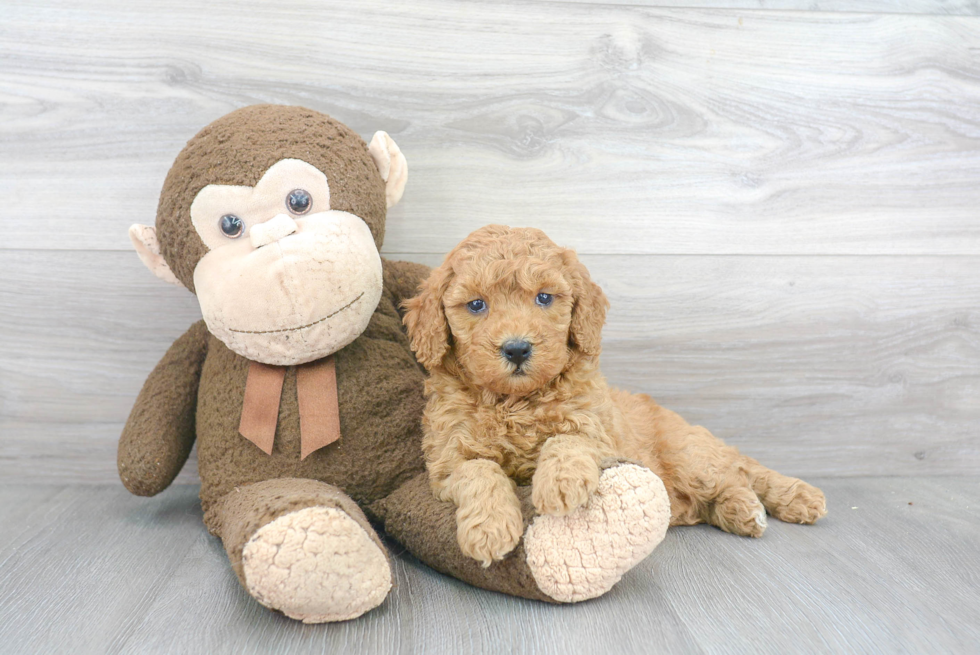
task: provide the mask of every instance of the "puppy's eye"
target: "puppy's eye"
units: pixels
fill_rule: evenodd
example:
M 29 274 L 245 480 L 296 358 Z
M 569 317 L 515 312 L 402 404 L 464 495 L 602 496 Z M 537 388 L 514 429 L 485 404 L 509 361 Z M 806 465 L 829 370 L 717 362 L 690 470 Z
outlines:
M 312 197 L 306 190 L 300 189 L 294 189 L 287 197 L 287 206 L 292 214 L 301 215 L 309 211 L 312 205 Z
M 224 235 L 230 238 L 238 238 L 243 234 L 245 227 L 244 221 L 238 217 L 232 214 L 228 214 L 221 217 L 219 224 L 220 229 Z
M 546 307 L 550 306 L 553 302 L 554 298 L 552 294 L 544 293 L 538 293 L 535 300 L 536 304 L 542 307 Z
M 466 306 L 469 311 L 474 314 L 478 314 L 486 310 L 486 304 L 484 300 L 480 299 L 476 299 L 467 303 Z

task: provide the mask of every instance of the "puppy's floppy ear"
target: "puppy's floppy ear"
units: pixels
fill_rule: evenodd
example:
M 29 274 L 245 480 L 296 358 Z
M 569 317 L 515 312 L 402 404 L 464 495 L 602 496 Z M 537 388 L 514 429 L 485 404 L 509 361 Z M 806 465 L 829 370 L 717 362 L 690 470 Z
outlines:
M 418 360 L 426 369 L 430 370 L 439 365 L 449 348 L 450 330 L 445 316 L 442 299 L 448 288 L 453 275 L 452 267 L 446 262 L 431 272 L 429 277 L 420 285 L 420 293 L 402 304 L 407 311 L 403 317 L 411 342 L 411 346 Z
M 572 250 L 567 250 L 562 253 L 566 266 L 566 274 L 572 287 L 575 301 L 572 312 L 570 331 L 570 339 L 573 345 L 586 355 L 598 355 L 601 350 L 601 333 L 609 303 L 601 288 L 593 282 L 587 270 Z

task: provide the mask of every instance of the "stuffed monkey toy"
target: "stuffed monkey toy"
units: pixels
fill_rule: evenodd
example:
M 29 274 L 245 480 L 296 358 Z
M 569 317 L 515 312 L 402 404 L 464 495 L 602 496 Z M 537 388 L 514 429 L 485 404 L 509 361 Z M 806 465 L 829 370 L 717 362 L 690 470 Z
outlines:
M 660 482 L 642 468 L 599 485 L 593 513 L 535 517 L 527 489 L 521 489 L 526 534 L 512 555 L 487 567 L 463 555 L 456 541 L 455 507 L 435 499 L 429 488 L 420 446 L 424 375 L 412 353 L 401 321 L 400 302 L 412 296 L 429 271 L 425 266 L 381 258 L 387 208 L 400 200 L 407 178 L 406 160 L 390 136 L 379 131 L 368 145 L 346 126 L 323 114 L 300 107 L 258 105 L 236 110 L 203 129 L 181 150 L 164 182 L 154 227 L 133 225 L 129 234 L 142 261 L 158 277 L 196 293 L 204 317 L 173 344 L 145 382 L 120 438 L 117 467 L 125 487 L 134 494 L 152 497 L 174 480 L 197 442 L 204 523 L 221 540 L 238 580 L 259 603 L 307 623 L 352 619 L 382 603 L 393 583 L 388 554 L 371 520 L 429 566 L 479 587 L 551 602 L 570 602 L 601 595 L 660 541 L 667 519 L 653 495 Z M 631 535 L 629 539 L 609 540 L 610 532 Z

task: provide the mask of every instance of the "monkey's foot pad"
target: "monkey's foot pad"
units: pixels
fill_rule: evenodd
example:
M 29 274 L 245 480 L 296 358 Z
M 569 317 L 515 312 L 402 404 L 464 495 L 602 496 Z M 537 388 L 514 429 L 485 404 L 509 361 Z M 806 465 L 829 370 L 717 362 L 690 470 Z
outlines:
M 320 623 L 352 619 L 379 605 L 386 597 L 392 585 L 391 571 L 386 556 L 357 522 L 340 509 L 323 507 L 309 507 L 282 516 L 258 529 L 245 546 L 243 552 L 243 567 L 248 591 L 263 605 L 283 612 L 286 616 L 308 623 Z
M 525 547 L 527 563 L 540 589 L 559 602 L 576 602 L 600 596 L 610 589 L 626 572 L 652 552 L 663 539 L 670 521 L 670 504 L 667 492 L 660 478 L 646 468 L 633 464 L 624 464 L 603 470 L 597 490 L 586 504 L 566 516 L 538 515 L 525 534 Z

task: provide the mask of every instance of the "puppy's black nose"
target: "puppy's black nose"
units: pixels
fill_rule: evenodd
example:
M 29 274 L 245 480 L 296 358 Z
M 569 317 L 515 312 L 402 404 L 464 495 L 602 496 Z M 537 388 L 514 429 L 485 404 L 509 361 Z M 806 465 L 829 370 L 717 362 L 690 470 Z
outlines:
M 522 340 L 511 340 L 504 343 L 501 349 L 501 354 L 509 361 L 516 365 L 515 366 L 520 367 L 522 363 L 530 358 L 532 350 L 532 346 L 528 341 Z

